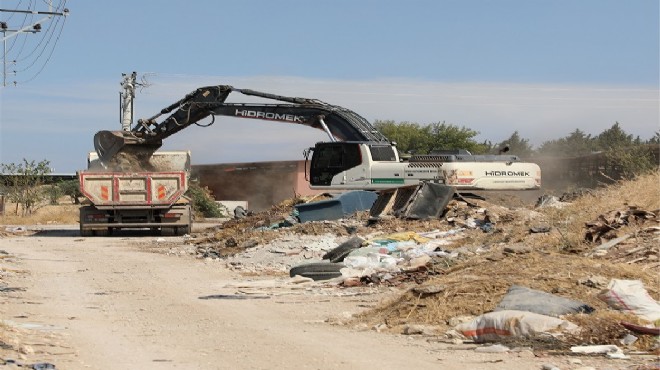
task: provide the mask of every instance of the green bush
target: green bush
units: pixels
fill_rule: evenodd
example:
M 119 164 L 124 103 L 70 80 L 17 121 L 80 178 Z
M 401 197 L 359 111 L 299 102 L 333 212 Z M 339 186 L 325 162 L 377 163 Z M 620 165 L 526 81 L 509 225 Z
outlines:
M 48 185 L 44 190 L 47 196 L 50 205 L 56 205 L 59 203 L 59 199 L 63 196 L 65 195 L 61 188 L 59 186 L 55 185 Z
M 206 187 L 202 187 L 197 183 L 191 182 L 186 194 L 192 201 L 192 208 L 196 215 L 208 218 L 214 218 L 223 217 L 224 215 L 220 207 L 213 197 L 211 190 Z
M 79 204 L 80 202 L 79 198 L 83 196 L 80 190 L 79 183 L 78 179 L 62 181 L 56 185 L 61 189 L 63 195 L 69 196 L 73 204 Z

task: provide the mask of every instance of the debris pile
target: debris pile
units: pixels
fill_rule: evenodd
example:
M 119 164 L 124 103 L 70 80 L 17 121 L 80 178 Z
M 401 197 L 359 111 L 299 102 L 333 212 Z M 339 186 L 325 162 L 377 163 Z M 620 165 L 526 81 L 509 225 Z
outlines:
M 209 235 L 199 235 L 190 241 L 197 257 L 221 260 L 233 268 L 252 276 L 286 274 L 325 281 L 339 289 L 370 286 L 394 286 L 404 290 L 398 297 L 355 317 L 356 321 L 380 331 L 415 332 L 411 326 L 430 326 L 450 340 L 495 341 L 504 345 L 526 345 L 547 350 L 599 353 L 615 358 L 624 358 L 627 350 L 659 351 L 657 308 L 659 289 L 660 202 L 657 191 L 660 175 L 656 173 L 599 190 L 574 192 L 561 197 L 539 199 L 536 207 L 509 207 L 478 199 L 455 197 L 447 202 L 441 217 L 421 219 L 382 216 L 375 220 L 365 211 L 338 220 L 297 223 L 292 212 L 293 206 L 305 200 L 293 199 L 267 211 L 229 221 Z M 605 298 L 612 285 L 622 281 L 634 283 L 647 299 L 643 305 L 650 308 L 652 316 L 621 309 Z M 541 297 L 536 308 L 531 306 L 530 294 Z M 512 291 L 527 293 L 526 299 L 512 298 Z M 502 333 L 486 338 L 480 334 Z M 617 346 L 603 349 L 593 345 Z

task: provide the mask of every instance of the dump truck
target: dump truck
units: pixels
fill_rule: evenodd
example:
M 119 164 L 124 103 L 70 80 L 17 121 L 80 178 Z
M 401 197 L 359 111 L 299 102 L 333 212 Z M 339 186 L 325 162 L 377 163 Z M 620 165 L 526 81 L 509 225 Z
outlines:
M 152 154 L 149 158 L 138 160 L 128 158 L 118 166 L 109 168 L 102 165 L 96 152 L 89 153 L 87 169 L 78 172 L 80 190 L 87 200 L 80 210 L 80 232 L 82 236 L 99 236 L 110 235 L 116 229 L 148 229 L 159 232 L 164 235 L 185 235 L 191 232 L 193 219 L 190 200 L 184 195 L 188 187 L 190 175 L 190 151 L 160 151 Z

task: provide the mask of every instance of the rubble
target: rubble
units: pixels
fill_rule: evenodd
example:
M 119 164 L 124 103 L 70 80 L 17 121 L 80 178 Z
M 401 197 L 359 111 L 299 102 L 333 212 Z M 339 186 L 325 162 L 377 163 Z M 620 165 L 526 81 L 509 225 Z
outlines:
M 303 263 L 331 262 L 343 262 L 342 277 L 326 281 L 325 286 L 348 290 L 374 286 L 395 287 L 401 290 L 400 296 L 356 316 L 352 321 L 367 328 L 400 332 L 418 325 L 427 325 L 446 332 L 459 324 L 455 318 L 472 319 L 494 311 L 515 284 L 594 309 L 592 314 L 572 313 L 558 318 L 581 328 L 578 332 L 567 333 L 561 339 L 541 337 L 519 338 L 513 344 L 546 349 L 568 349 L 569 345 L 613 344 L 621 346 L 621 340 L 634 333 L 620 323 L 653 329 L 653 323 L 636 316 L 613 310 L 597 296 L 612 279 L 639 280 L 647 287 L 649 296 L 658 297 L 660 262 L 658 255 L 660 201 L 655 191 L 645 193 L 636 189 L 653 189 L 660 179 L 657 173 L 636 181 L 556 199 L 562 206 L 545 206 L 553 202 L 542 202 L 541 206 L 512 208 L 480 199 L 452 199 L 447 204 L 442 218 L 416 219 L 385 217 L 373 220 L 367 212 L 361 211 L 337 220 L 296 223 L 281 228 L 267 228 L 291 216 L 291 208 L 303 200 L 293 199 L 266 211 L 227 222 L 209 235 L 199 235 L 190 241 L 199 250 L 198 257 L 224 261 L 230 268 L 251 276 L 268 275 L 286 276 L 291 268 Z M 639 340 L 628 342 L 622 350 L 659 351 L 650 335 L 635 333 Z M 332 254 L 328 253 L 343 244 L 351 246 Z M 499 340 L 502 345 L 512 344 L 510 338 Z M 653 212 L 630 204 L 643 204 Z

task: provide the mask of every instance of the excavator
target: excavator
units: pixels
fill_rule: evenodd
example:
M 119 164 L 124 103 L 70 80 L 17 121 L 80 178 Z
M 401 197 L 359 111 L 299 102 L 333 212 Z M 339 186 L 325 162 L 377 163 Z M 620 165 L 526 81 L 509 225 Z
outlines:
M 154 154 L 166 138 L 192 125 L 209 126 L 213 124 L 217 116 L 223 116 L 281 122 L 307 126 L 324 131 L 330 140 L 317 143 L 303 152 L 309 167 L 308 180 L 312 189 L 342 190 L 382 190 L 428 182 L 438 183 L 454 187 L 458 190 L 531 190 L 541 188 L 541 172 L 538 165 L 520 160 L 517 156 L 505 154 L 491 155 L 473 155 L 465 150 L 445 151 L 428 155 L 414 155 L 407 160 L 401 159 L 395 143 L 391 141 L 364 118 L 351 110 L 315 99 L 283 96 L 225 85 L 217 85 L 198 88 L 152 117 L 138 120 L 134 127 L 121 131 L 100 131 L 94 135 L 94 148 L 103 167 L 109 169 L 121 168 L 121 159 L 129 158 L 133 162 L 140 162 Z M 232 92 L 270 100 L 274 103 L 231 103 L 225 101 Z M 209 118 L 208 124 L 201 122 Z

